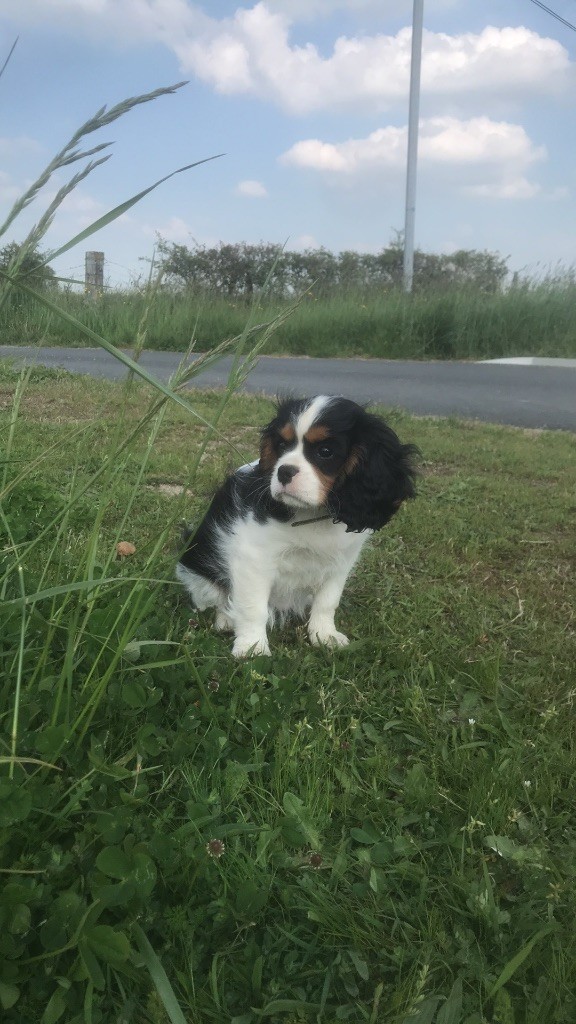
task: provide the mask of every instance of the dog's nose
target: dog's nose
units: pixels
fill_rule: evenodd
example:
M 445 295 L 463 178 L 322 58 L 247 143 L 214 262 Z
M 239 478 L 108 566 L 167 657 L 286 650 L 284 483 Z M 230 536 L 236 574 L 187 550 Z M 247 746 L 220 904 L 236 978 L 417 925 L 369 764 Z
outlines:
M 278 469 L 277 474 L 279 481 L 282 485 L 287 485 L 299 471 L 299 468 L 293 465 L 283 464 Z

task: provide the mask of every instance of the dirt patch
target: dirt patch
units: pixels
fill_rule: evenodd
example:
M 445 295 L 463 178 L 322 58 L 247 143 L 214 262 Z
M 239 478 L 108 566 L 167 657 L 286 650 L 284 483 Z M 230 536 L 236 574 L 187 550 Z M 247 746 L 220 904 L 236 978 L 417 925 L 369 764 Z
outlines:
M 145 489 L 166 495 L 168 497 L 178 497 L 184 494 L 193 498 L 193 493 L 190 489 L 178 484 L 168 483 L 156 483 L 154 484 L 148 484 Z
M 457 475 L 459 471 L 458 467 L 447 463 L 437 462 L 434 463 L 430 462 L 423 465 L 420 471 L 420 475 L 424 477 L 444 477 Z

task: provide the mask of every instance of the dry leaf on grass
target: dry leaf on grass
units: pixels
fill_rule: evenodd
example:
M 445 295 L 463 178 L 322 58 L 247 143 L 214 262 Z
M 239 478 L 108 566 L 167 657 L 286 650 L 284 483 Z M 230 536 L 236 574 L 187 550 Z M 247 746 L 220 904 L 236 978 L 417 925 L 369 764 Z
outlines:
M 123 541 L 116 544 L 117 556 L 122 559 L 128 557 L 136 553 L 136 548 L 131 542 Z

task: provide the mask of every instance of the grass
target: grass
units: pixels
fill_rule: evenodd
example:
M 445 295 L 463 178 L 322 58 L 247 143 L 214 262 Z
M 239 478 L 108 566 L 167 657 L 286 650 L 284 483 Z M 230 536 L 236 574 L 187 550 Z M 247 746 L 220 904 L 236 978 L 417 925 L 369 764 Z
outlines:
M 209 615 L 193 615 L 172 579 L 178 522 L 198 516 L 225 469 L 254 457 L 259 427 L 272 408 L 265 398 L 233 397 L 224 409 L 218 394 L 195 394 L 195 416 L 173 404 L 156 408 L 143 385 L 118 385 L 37 369 L 20 378 L 5 363 L 0 374 L 0 435 L 5 446 L 1 505 L 0 732 L 0 1001 L 7 1024 L 105 1022 L 355 1022 L 402 1024 L 571 1024 L 576 1017 L 574 911 L 574 590 L 575 439 L 572 435 L 385 414 L 403 439 L 420 445 L 424 462 L 419 496 L 373 541 L 345 594 L 338 620 L 353 642 L 335 655 L 309 647 L 301 624 L 272 633 L 273 656 L 238 664 L 230 658 L 230 640 L 212 632 Z M 135 544 L 133 557 L 116 559 L 121 540 Z M 219 435 L 201 424 L 219 414 Z
M 365 356 L 389 358 L 492 358 L 517 355 L 576 357 L 576 308 L 574 279 L 569 275 L 491 295 L 458 291 L 434 292 L 408 297 L 395 290 L 381 295 L 347 295 L 324 298 L 306 295 L 298 308 L 269 339 L 265 350 L 270 353 L 316 356 Z M 224 338 L 241 334 L 250 307 L 242 300 L 159 291 L 147 316 L 148 348 L 185 351 L 194 337 L 198 351 L 209 351 Z M 62 307 L 116 345 L 134 347 L 148 300 L 147 292 L 136 290 L 106 293 L 94 299 L 76 293 L 60 294 L 58 301 Z M 67 323 L 30 301 L 0 310 L 0 344 L 90 345 L 73 323 Z M 254 318 L 268 320 L 280 314 L 287 304 L 269 299 L 252 309 Z
M 570 286 L 517 289 L 515 315 L 503 314 L 504 296 L 466 301 L 455 295 L 408 301 L 393 295 L 380 307 L 347 300 L 328 308 L 308 298 L 289 328 L 285 308 L 258 332 L 246 326 L 246 307 L 207 328 L 202 309 L 165 294 L 151 280 L 137 309 L 120 313 L 118 295 L 88 304 L 80 297 L 34 292 L 25 268 L 66 195 L 101 162 L 106 143 L 82 150 L 87 136 L 172 87 L 102 109 L 79 129 L 15 205 L 0 230 L 3 234 L 53 177 L 82 159 L 83 167 L 60 187 L 7 269 L 0 270 L 0 311 L 4 341 L 86 340 L 111 352 L 132 371 L 122 386 L 34 368 L 17 374 L 0 362 L 0 1006 L 6 1024 L 173 1024 L 366 1021 L 370 1024 L 571 1024 L 575 1017 L 574 860 L 572 716 L 574 648 L 573 572 L 574 436 L 413 418 L 391 410 L 388 415 L 404 439 L 418 443 L 426 456 L 420 498 L 377 537 L 347 591 L 339 615 L 353 644 L 335 655 L 308 647 L 301 625 L 274 634 L 273 657 L 233 663 L 228 640 L 212 632 L 209 617 L 192 615 L 173 579 L 179 521 L 198 517 L 226 467 L 251 459 L 268 400 L 233 396 L 234 388 L 276 327 L 280 346 L 317 344 L 319 353 L 433 356 L 495 354 L 476 346 L 538 338 L 557 355 L 574 351 Z M 227 392 L 184 397 L 185 372 L 164 387 L 139 367 L 137 357 L 146 343 L 207 348 L 239 334 Z M 61 255 L 135 204 L 150 188 L 119 205 L 57 250 Z M 255 306 L 248 324 L 270 318 Z M 131 345 L 134 362 L 112 342 Z

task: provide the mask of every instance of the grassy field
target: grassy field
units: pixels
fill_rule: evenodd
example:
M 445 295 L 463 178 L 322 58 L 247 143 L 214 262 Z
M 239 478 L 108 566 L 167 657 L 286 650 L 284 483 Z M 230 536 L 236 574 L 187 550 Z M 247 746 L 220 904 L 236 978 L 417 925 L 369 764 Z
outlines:
M 322 299 L 311 293 L 304 296 L 298 309 L 271 337 L 266 352 L 316 356 L 344 356 L 359 355 L 390 358 L 492 358 L 517 355 L 576 357 L 576 286 L 570 276 L 540 284 L 526 285 L 495 296 L 474 292 L 444 291 L 407 297 L 397 290 L 380 295 L 346 295 Z M 254 322 L 272 319 L 287 303 L 262 302 L 251 307 L 245 301 L 158 292 L 151 308 L 146 294 L 137 291 L 108 293 L 94 299 L 72 293 L 58 297 L 59 305 L 117 346 L 134 346 L 142 318 L 146 316 L 147 344 L 149 348 L 185 351 L 194 337 L 198 351 L 210 350 L 224 338 L 241 334 L 249 314 Z M 80 345 L 88 343 L 75 328 L 29 300 L 0 309 L 0 344 L 50 344 Z
M 351 647 L 333 654 L 309 647 L 302 624 L 272 633 L 273 656 L 235 664 L 228 639 L 210 631 L 210 615 L 193 615 L 172 579 L 179 521 L 197 517 L 224 470 L 252 457 L 271 406 L 265 398 L 233 398 L 213 433 L 181 408 L 154 409 L 145 389 L 34 370 L 25 384 L 6 366 L 0 373 L 1 498 L 0 747 L 0 1003 L 6 1024 L 102 1024 L 358 1022 L 403 1024 L 571 1024 L 576 1020 L 574 663 L 574 541 L 576 446 L 573 435 L 410 417 L 392 409 L 385 412 L 403 440 L 417 443 L 423 454 L 419 495 L 373 542 L 345 592 L 338 623 L 352 637 Z M 208 421 L 220 408 L 220 396 L 197 394 L 193 408 Z M 134 555 L 117 559 L 119 541 L 133 543 Z

